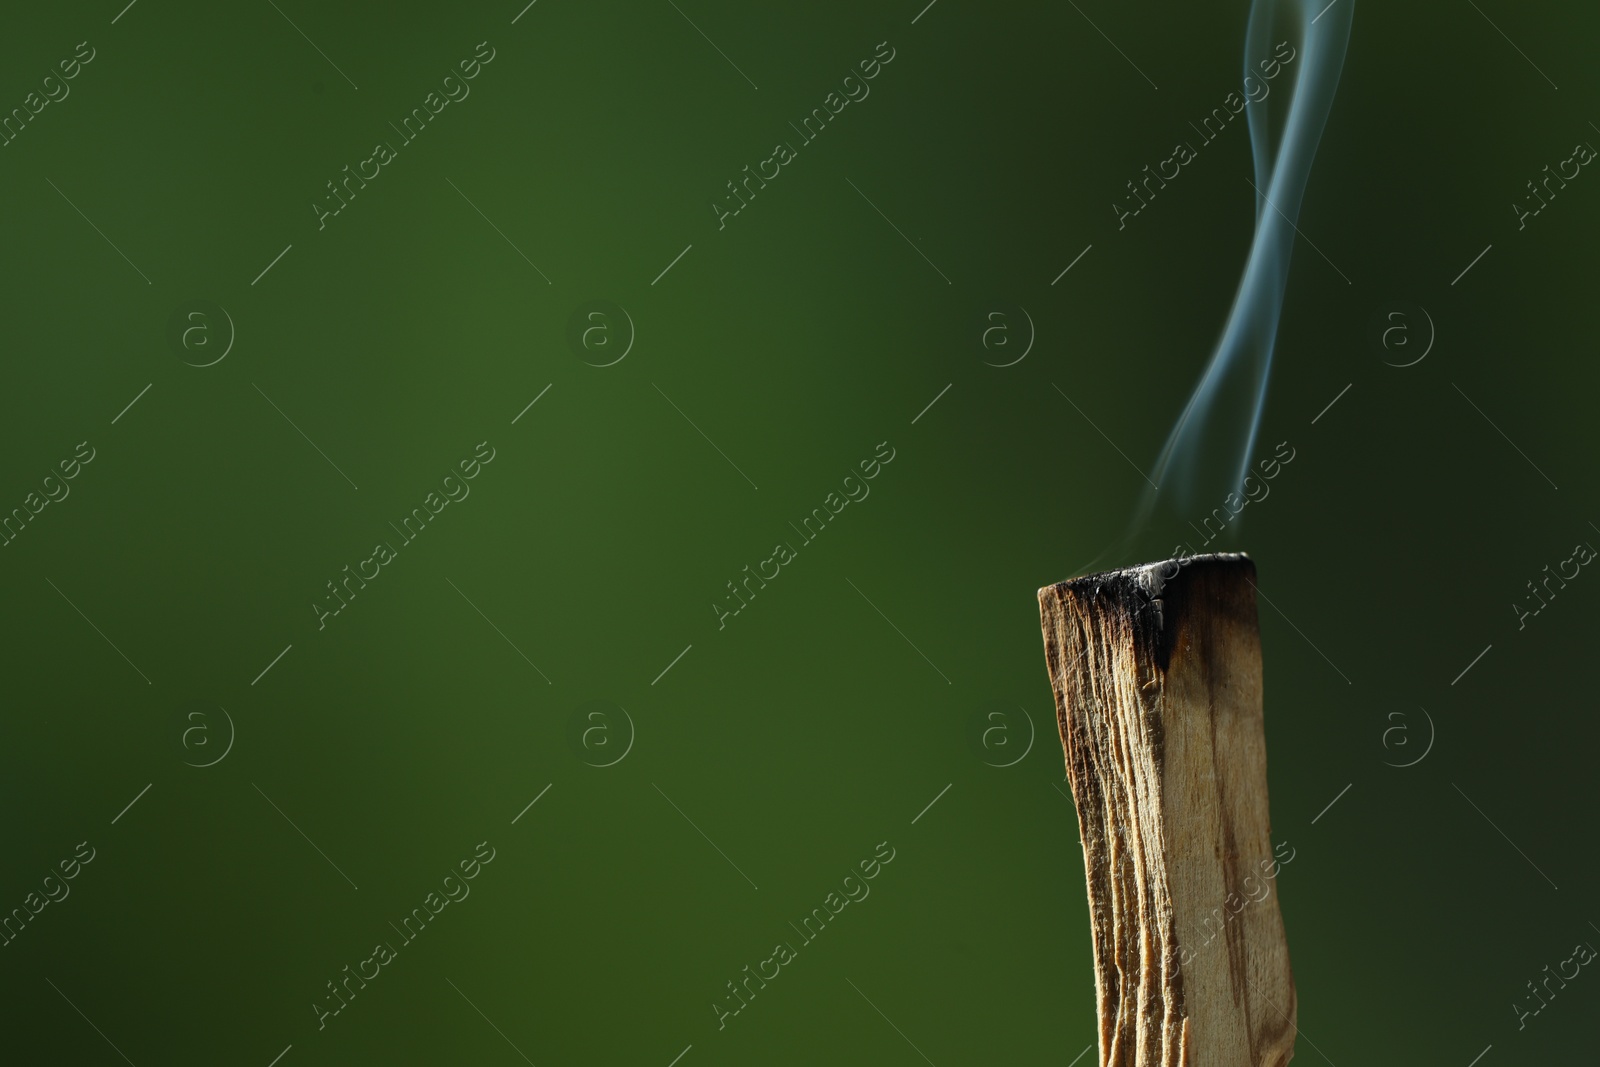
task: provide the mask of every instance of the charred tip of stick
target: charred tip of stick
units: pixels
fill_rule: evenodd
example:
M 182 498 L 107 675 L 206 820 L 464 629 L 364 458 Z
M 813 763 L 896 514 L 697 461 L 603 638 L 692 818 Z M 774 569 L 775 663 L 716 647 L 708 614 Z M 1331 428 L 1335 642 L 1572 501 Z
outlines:
M 1244 908 L 1251 868 L 1272 851 L 1267 798 L 1261 655 L 1253 561 L 1241 554 L 1184 557 L 1078 578 L 1039 590 L 1042 633 L 1082 845 L 1096 965 L 1096 997 L 1104 1063 L 1284 1067 L 1295 1042 L 1295 992 L 1281 915 L 1271 892 Z
M 1234 576 L 1231 583 L 1242 589 L 1255 580 L 1255 564 L 1247 554 L 1241 552 L 1192 555 L 1069 579 L 1037 591 L 1042 604 L 1048 599 L 1074 601 L 1082 605 L 1085 614 L 1128 619 L 1138 634 L 1139 643 L 1145 645 L 1162 671 L 1168 667 L 1173 640 L 1191 589 L 1206 577 Z

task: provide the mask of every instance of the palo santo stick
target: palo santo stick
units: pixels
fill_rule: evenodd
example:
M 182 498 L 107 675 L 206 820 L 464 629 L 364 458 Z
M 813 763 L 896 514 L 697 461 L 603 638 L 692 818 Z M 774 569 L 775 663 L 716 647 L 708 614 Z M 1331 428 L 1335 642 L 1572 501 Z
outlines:
M 1076 579 L 1039 590 L 1044 642 L 1083 847 L 1092 922 L 1102 1067 L 1282 1067 L 1293 1055 L 1296 1002 L 1286 938 L 1270 879 L 1278 873 L 1270 840 L 1262 702 L 1262 669 L 1252 561 L 1242 554 L 1197 556 Z

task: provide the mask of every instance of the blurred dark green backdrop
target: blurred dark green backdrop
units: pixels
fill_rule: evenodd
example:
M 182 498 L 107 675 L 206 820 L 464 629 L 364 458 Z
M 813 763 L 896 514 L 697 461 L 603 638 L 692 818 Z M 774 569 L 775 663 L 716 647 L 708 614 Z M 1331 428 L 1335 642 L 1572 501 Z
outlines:
M 116 0 L 12 11 L 0 47 L 0 110 L 66 84 L 0 151 L 6 306 L 0 507 L 30 513 L 0 554 L 5 604 L 1 909 L 23 909 L 0 955 L 5 1062 L 644 1064 L 1067 1064 L 1095 1040 L 1083 869 L 1043 662 L 1034 589 L 1072 575 L 1115 541 L 1225 318 L 1252 231 L 1249 139 L 1230 129 L 1121 232 L 1110 204 L 1238 82 L 1247 5 L 743 5 L 712 2 L 229 6 Z M 1363 3 L 1302 216 L 1263 438 L 1297 456 L 1221 543 L 1251 551 L 1260 567 L 1274 835 L 1297 850 L 1278 883 L 1300 994 L 1299 1062 L 1496 1065 L 1591 1056 L 1600 978 L 1574 978 L 1534 1017 L 1529 988 L 1597 932 L 1591 576 L 1579 576 L 1519 629 L 1515 603 L 1595 530 L 1593 255 L 1600 191 L 1585 173 L 1520 230 L 1512 202 L 1596 130 L 1595 13 L 1572 5 Z M 893 61 L 723 229 L 711 205 L 883 43 Z M 895 857 L 810 945 L 792 929 L 885 841 Z M 411 944 L 394 928 L 483 842 L 495 857 Z M 494 456 L 411 544 L 392 529 L 484 442 Z M 482 41 L 493 58 L 410 144 L 395 129 Z M 893 457 L 812 543 L 793 530 L 881 446 Z M 314 205 L 382 139 L 397 155 L 321 230 Z M 728 987 L 787 940 L 799 953 L 736 1017 Z M 387 940 L 399 951 L 336 1017 L 328 987 Z M 328 586 L 387 541 L 397 553 L 336 617 Z M 797 553 L 737 616 L 729 589 L 784 541 Z M 569 344 L 573 316 L 601 300 L 604 329 L 630 352 Z M 1373 324 L 1400 308 L 1416 346 L 1384 349 Z M 68 482 L 43 480 L 83 442 L 95 457 Z M 45 883 L 83 841 L 93 861 Z M 71 82 L 43 81 L 87 41 Z

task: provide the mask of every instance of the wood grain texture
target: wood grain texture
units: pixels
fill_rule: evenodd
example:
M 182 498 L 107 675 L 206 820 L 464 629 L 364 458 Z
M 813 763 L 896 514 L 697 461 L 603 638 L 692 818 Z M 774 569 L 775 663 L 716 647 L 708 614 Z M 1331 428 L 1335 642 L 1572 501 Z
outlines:
M 1084 852 L 1094 949 L 1101 1067 L 1280 1067 L 1293 1057 L 1295 990 L 1277 897 L 1267 797 L 1261 661 L 1252 561 L 1242 555 L 1212 554 L 1071 580 L 1038 591 L 1044 642 Z

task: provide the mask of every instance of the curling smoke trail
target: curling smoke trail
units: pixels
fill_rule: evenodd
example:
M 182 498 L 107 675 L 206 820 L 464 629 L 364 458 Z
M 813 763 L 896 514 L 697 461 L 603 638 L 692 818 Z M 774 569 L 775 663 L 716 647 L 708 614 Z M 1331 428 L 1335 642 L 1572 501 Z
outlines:
M 1292 70 L 1289 100 L 1280 123 L 1273 122 L 1273 112 L 1283 100 L 1250 105 L 1248 117 L 1257 195 L 1255 233 L 1241 281 L 1220 340 L 1202 376 L 1157 459 L 1150 481 L 1159 488 L 1146 491 L 1134 524 L 1142 527 L 1162 495 L 1183 508 L 1192 503 L 1198 491 L 1216 495 L 1213 503 L 1241 490 L 1255 451 L 1296 231 L 1294 227 L 1317 147 L 1334 99 L 1348 44 L 1355 0 L 1255 0 L 1249 17 L 1245 45 L 1245 76 L 1259 78 L 1251 62 L 1270 54 L 1274 37 L 1290 35 L 1300 55 Z M 1214 479 L 1217 471 L 1225 472 L 1225 482 Z

